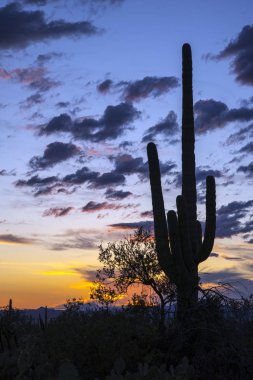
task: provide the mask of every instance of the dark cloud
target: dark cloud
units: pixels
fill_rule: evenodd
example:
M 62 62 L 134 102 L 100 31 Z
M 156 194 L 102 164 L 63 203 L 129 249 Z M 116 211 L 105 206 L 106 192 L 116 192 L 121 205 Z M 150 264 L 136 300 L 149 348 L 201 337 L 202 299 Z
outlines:
M 217 211 L 217 222 L 216 237 L 221 238 L 230 237 L 237 234 L 251 232 L 253 227 L 253 222 L 246 218 L 250 215 L 252 217 L 253 204 L 253 200 L 242 202 L 244 201 L 236 201 L 232 202 L 225 206 L 221 206 Z
M 93 181 L 93 180 L 99 176 L 99 174 L 98 172 L 90 171 L 91 170 L 87 167 L 83 167 L 75 172 L 76 173 L 69 174 L 64 177 L 63 176 L 62 182 L 68 184 L 75 185 L 79 185 L 84 183 Z
M 62 57 L 63 55 L 62 53 L 50 52 L 52 53 L 43 54 L 39 54 L 37 57 L 36 62 L 39 66 L 43 66 L 46 63 L 53 59 L 58 59 Z
M 152 127 L 151 127 L 146 131 L 142 141 L 145 142 L 153 141 L 157 136 L 157 135 L 161 134 L 165 137 L 169 137 L 173 136 L 178 132 L 179 128 L 177 121 L 177 116 L 174 111 L 170 111 L 169 113 L 163 120 Z
M 118 223 L 107 225 L 115 230 L 133 230 L 142 227 L 147 230 L 153 230 L 153 221 L 140 221 L 138 222 L 122 223 Z
M 91 282 L 95 281 L 96 277 L 97 271 L 98 268 L 94 266 L 89 265 L 88 267 L 84 268 L 74 268 L 74 270 L 82 276 L 86 281 L 90 281 Z
M 108 106 L 105 110 L 103 115 L 100 119 L 88 118 L 84 118 L 81 120 L 72 121 L 70 117 L 66 113 L 52 119 L 46 126 L 42 126 L 40 130 L 40 135 L 49 135 L 53 133 L 66 132 L 70 133 L 73 137 L 75 139 L 97 142 L 114 139 L 122 135 L 128 125 L 141 115 L 131 104 L 125 103 L 120 103 L 119 105 L 113 106 Z
M 113 82 L 112 80 L 108 79 L 102 82 L 97 86 L 97 90 L 102 93 L 105 93 L 109 91 L 112 86 Z
M 31 244 L 35 242 L 35 239 L 31 239 L 18 236 L 11 234 L 1 234 L 0 237 L 0 242 L 4 244 L 4 243 L 9 244 Z
M 78 3 L 81 5 L 88 5 L 94 7 L 92 6 L 101 5 L 115 5 L 123 3 L 124 0 L 77 0 L 77 4 Z M 50 3 L 60 1 L 58 0 L 23 0 L 21 1 L 25 4 L 33 5 L 44 6 Z
M 246 292 L 250 294 L 252 294 L 253 290 L 253 281 L 251 280 L 245 279 L 241 273 L 236 271 L 233 267 L 233 269 L 226 269 L 219 271 L 215 272 L 211 272 L 203 274 L 200 274 L 201 278 L 201 280 L 209 283 L 213 283 L 228 284 L 232 286 L 232 290 L 234 295 L 236 290 L 240 292 L 238 293 L 240 294 L 236 293 L 236 298 L 241 297 L 241 294 Z
M 251 142 L 242 147 L 239 151 L 241 153 L 253 153 L 253 142 Z
M 43 216 L 49 216 L 60 217 L 68 215 L 73 209 L 73 207 L 58 207 L 54 208 L 51 208 L 47 210 L 44 211 Z
M 197 167 L 196 170 L 196 179 L 197 183 L 200 182 L 202 182 L 206 180 L 207 176 L 214 176 L 215 178 L 219 178 L 223 177 L 223 176 L 222 172 L 218 170 L 208 169 L 202 169 L 201 167 Z
M 108 188 L 105 193 L 105 197 L 108 199 L 113 200 L 121 200 L 126 198 L 133 194 L 129 191 L 116 190 L 111 188 Z
M 243 165 L 238 168 L 237 171 L 237 172 L 241 172 L 245 173 L 248 177 L 252 177 L 253 175 L 253 162 L 252 162 L 247 165 L 243 166 Z
M 102 174 L 95 178 L 94 179 L 89 186 L 89 188 L 99 189 L 100 188 L 106 188 L 109 186 L 114 186 L 123 185 L 125 182 L 125 177 L 124 175 L 113 170 L 113 171 L 105 173 Z
M 34 106 L 38 106 L 36 105 L 41 104 L 45 101 L 44 100 L 43 96 L 39 93 L 36 93 L 26 98 L 26 100 L 21 103 L 21 108 L 28 109 Z
M 70 132 L 71 130 L 72 125 L 72 121 L 70 116 L 65 113 L 51 119 L 49 123 L 41 127 L 40 130 L 39 134 L 42 135 L 48 135 L 56 133 L 65 132 Z
M 147 76 L 142 79 L 134 81 L 121 81 L 114 84 L 112 80 L 108 79 L 102 82 L 97 86 L 97 90 L 101 93 L 106 93 L 112 89 L 119 90 L 122 92 L 122 99 L 127 102 L 139 101 L 146 98 L 150 96 L 155 97 L 161 96 L 162 94 L 166 93 L 179 86 L 179 82 L 178 78 L 172 76 L 170 77 L 165 77 Z
M 66 108 L 70 106 L 70 102 L 66 101 L 65 102 L 63 101 L 56 103 L 56 107 L 61 108 Z
M 145 211 L 140 213 L 140 216 L 143 218 L 153 218 L 153 211 L 151 210 L 149 211 Z
M 60 162 L 64 161 L 77 155 L 80 153 L 80 148 L 75 145 L 71 143 L 54 142 L 49 144 L 48 144 L 44 152 L 43 156 L 39 157 L 40 156 L 34 156 L 29 162 L 30 167 L 35 170 L 39 170 L 44 169 L 51 167 Z
M 140 175 L 141 179 L 149 178 L 148 177 L 149 175 L 148 162 L 144 162 L 142 157 L 138 157 L 134 158 L 129 154 L 123 154 L 113 158 L 115 162 L 115 171 L 122 174 L 127 175 L 136 174 Z M 176 163 L 170 162 L 162 163 L 161 161 L 160 166 L 161 174 L 163 175 L 167 174 L 176 167 Z
M 253 85 L 253 25 L 247 25 L 243 27 L 243 28 L 235 39 L 230 41 L 226 47 L 218 54 L 212 57 L 218 60 L 228 58 L 232 59 L 231 65 L 232 71 L 236 79 L 239 83 L 249 85 Z
M 15 184 L 16 187 L 23 187 L 27 186 L 30 187 L 43 186 L 47 186 L 56 182 L 57 180 L 58 182 L 58 177 L 54 176 L 44 178 L 40 178 L 38 175 L 36 175 L 27 180 L 18 180 Z
M 221 128 L 231 122 L 239 121 L 243 122 L 253 120 L 253 109 L 244 107 L 239 108 L 235 109 L 229 109 L 225 103 L 211 99 L 207 100 L 200 100 L 196 102 L 194 106 L 194 110 L 196 115 L 195 121 L 196 133 L 202 134 L 217 128 Z
M 124 209 L 132 207 L 132 205 L 123 205 L 112 203 L 104 202 L 98 203 L 93 201 L 89 201 L 86 205 L 82 207 L 82 212 L 92 213 L 94 212 L 106 210 L 116 210 L 124 208 Z
M 3 68 L 0 68 L 0 78 L 6 80 L 10 80 L 17 83 L 20 83 L 32 90 L 36 90 L 41 92 L 45 92 L 60 85 L 61 83 L 57 81 L 51 79 L 47 76 L 47 69 L 43 67 L 30 67 L 28 68 L 19 68 L 8 71 Z
M 13 170 L 9 171 L 9 172 L 4 169 L 0 170 L 0 176 L 15 176 L 16 174 L 15 170 Z
M 237 132 L 230 135 L 226 142 L 227 145 L 229 145 L 244 141 L 246 139 L 248 139 L 253 138 L 253 123 L 246 127 L 242 128 Z
M 90 36 L 100 33 L 94 25 L 87 21 L 75 22 L 67 22 L 61 19 L 55 20 L 48 22 L 46 21 L 44 12 L 39 10 L 33 11 L 27 11 L 22 9 L 21 5 L 17 2 L 13 2 L 1 8 L 0 9 L 0 49 L 19 48 L 23 48 L 31 44 L 36 42 L 65 37 L 75 37 L 83 35 Z
M 146 98 L 150 96 L 157 97 L 162 95 L 179 86 L 179 82 L 178 78 L 174 77 L 166 77 L 146 76 L 142 80 L 138 80 L 130 82 L 125 82 L 122 98 L 126 101 L 138 101 L 142 99 Z

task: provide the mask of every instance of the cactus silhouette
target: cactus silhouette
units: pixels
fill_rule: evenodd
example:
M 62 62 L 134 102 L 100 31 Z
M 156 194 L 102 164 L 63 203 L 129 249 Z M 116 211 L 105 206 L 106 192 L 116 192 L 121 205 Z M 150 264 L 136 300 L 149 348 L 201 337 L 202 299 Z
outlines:
M 201 225 L 197 218 L 197 198 L 195 168 L 195 154 L 194 152 L 195 142 L 192 85 L 192 63 L 191 48 L 189 44 L 184 44 L 182 49 L 183 57 L 183 71 L 182 75 L 183 91 L 182 136 L 182 195 L 179 195 L 176 200 L 177 208 L 177 214 L 174 210 L 169 211 L 166 218 L 161 183 L 161 178 L 158 155 L 155 143 L 149 143 L 147 147 L 151 188 L 154 220 L 154 227 L 156 243 L 156 247 L 159 263 L 164 272 L 177 285 L 177 317 L 181 319 L 189 307 L 195 305 L 198 299 L 198 286 L 199 282 L 198 271 L 198 264 L 207 259 L 211 252 L 214 243 L 216 224 L 216 207 L 215 180 L 213 176 L 206 177 L 206 221 L 203 242 Z

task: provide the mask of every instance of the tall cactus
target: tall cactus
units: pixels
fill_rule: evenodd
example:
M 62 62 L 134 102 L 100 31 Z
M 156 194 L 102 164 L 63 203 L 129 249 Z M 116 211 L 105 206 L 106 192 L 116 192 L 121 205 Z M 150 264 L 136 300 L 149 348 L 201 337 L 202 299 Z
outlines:
M 182 139 L 182 195 L 178 196 L 176 201 L 177 207 L 177 214 L 174 210 L 169 211 L 166 218 L 161 183 L 161 178 L 158 155 L 155 143 L 149 143 L 147 147 L 153 208 L 155 237 L 156 241 L 156 248 L 160 265 L 164 272 L 177 285 L 177 315 L 180 320 L 188 308 L 195 304 L 198 299 L 198 285 L 199 281 L 198 272 L 198 264 L 205 260 L 209 257 L 214 243 L 216 224 L 216 207 L 215 180 L 213 176 L 206 177 L 206 221 L 203 242 L 201 225 L 197 218 L 197 198 L 195 168 L 195 155 L 194 150 L 195 142 L 192 87 L 192 67 L 191 48 L 189 44 L 184 44 L 182 49 L 183 57 L 183 76 L 182 74 L 183 88 Z

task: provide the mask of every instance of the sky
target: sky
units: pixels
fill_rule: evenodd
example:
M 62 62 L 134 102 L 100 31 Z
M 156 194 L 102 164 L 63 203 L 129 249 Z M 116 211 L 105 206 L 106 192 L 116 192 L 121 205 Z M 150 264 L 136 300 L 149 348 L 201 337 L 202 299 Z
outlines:
M 200 266 L 200 281 L 210 283 L 229 282 L 243 295 L 253 294 L 253 200 L 252 195 L 253 173 L 253 45 L 252 0 L 225 0 L 221 1 L 179 0 L 32 0 L 9 1 L 2 0 L 0 7 L 0 170 L 1 184 L 0 247 L 0 305 L 6 305 L 10 297 L 15 307 L 34 308 L 45 305 L 53 307 L 63 304 L 67 297 L 89 297 L 89 289 L 99 264 L 98 259 L 98 244 L 122 239 L 140 225 L 148 228 L 152 227 L 152 209 L 146 147 L 150 140 L 157 144 L 162 174 L 162 183 L 166 210 L 175 209 L 176 196 L 180 194 L 182 93 L 181 84 L 182 60 L 181 52 L 183 42 L 191 43 L 193 59 L 193 88 L 196 142 L 195 147 L 199 221 L 205 222 L 205 179 L 208 174 L 216 177 L 217 207 L 217 226 L 215 243 L 211 257 Z

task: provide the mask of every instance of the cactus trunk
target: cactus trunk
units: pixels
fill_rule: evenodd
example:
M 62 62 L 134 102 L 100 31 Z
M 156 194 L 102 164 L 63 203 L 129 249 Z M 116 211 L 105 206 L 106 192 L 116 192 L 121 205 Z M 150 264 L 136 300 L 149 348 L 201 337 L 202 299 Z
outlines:
M 206 223 L 203 243 L 202 240 L 202 234 L 201 225 L 197 218 L 197 198 L 195 168 L 195 152 L 194 154 L 195 143 L 193 105 L 192 82 L 192 65 L 191 48 L 189 44 L 183 44 L 183 99 L 182 128 L 182 195 L 177 197 L 177 213 L 173 211 L 169 211 L 166 219 L 161 183 L 161 179 L 158 156 L 156 147 L 154 143 L 149 143 L 147 148 L 154 219 L 154 225 L 157 255 L 161 267 L 165 273 L 177 286 L 177 318 L 182 319 L 186 311 L 198 302 L 198 285 L 199 281 L 198 272 L 198 264 L 207 259 L 211 252 L 214 241 L 216 224 L 215 195 L 215 179 L 211 176 L 206 177 Z

